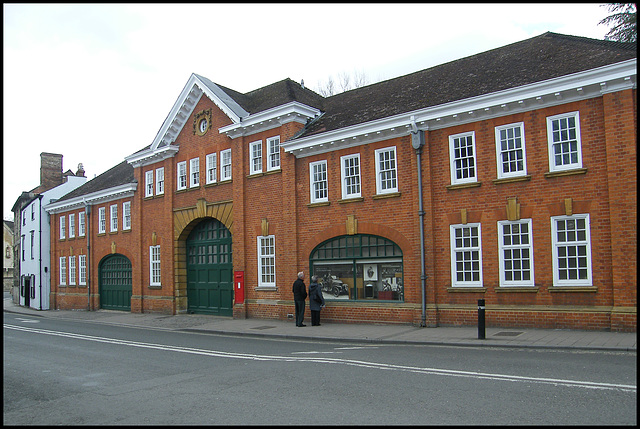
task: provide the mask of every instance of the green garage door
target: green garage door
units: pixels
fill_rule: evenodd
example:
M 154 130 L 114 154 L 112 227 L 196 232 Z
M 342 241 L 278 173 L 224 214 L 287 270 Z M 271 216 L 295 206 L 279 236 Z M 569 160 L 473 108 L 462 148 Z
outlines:
M 188 313 L 210 314 L 228 316 L 233 316 L 232 300 L 233 296 L 233 274 L 232 251 L 232 240 L 230 232 L 222 223 L 215 219 L 207 219 L 198 224 L 191 232 L 187 240 L 187 285 Z
M 99 282 L 100 304 L 102 309 L 122 310 L 131 311 L 132 282 L 132 266 L 130 260 L 124 256 L 116 254 L 106 257 L 100 265 L 99 274 Z

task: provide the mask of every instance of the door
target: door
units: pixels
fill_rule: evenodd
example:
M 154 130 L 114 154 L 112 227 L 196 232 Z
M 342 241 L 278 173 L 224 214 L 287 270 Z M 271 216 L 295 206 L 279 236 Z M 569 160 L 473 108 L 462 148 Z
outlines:
M 232 238 L 230 232 L 220 221 L 211 218 L 202 221 L 192 230 L 187 240 L 187 311 L 191 313 L 210 314 L 228 316 L 233 316 L 233 279 Z
M 100 305 L 102 309 L 106 309 L 130 311 L 131 307 L 132 283 L 132 268 L 130 260 L 122 255 L 117 254 L 106 257 L 99 266 L 99 283 Z

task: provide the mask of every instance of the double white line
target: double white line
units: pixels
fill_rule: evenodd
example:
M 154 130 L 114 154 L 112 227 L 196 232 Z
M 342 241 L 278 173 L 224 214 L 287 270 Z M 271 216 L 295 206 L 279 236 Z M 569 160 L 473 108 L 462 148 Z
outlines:
M 336 364 L 383 370 L 402 371 L 422 374 L 494 380 L 517 382 L 550 384 L 558 386 L 587 388 L 601 390 L 615 390 L 629 392 L 637 392 L 637 386 L 633 385 L 605 383 L 573 380 L 532 377 L 487 373 L 472 371 L 451 370 L 434 368 L 424 368 L 418 367 L 369 362 L 357 360 L 320 357 L 275 356 L 243 353 L 233 353 L 201 349 L 140 342 L 46 330 L 5 324 L 4 328 L 20 331 L 46 335 L 70 338 L 80 340 L 151 349 L 215 357 L 261 361 L 304 362 L 312 362 L 330 364 Z

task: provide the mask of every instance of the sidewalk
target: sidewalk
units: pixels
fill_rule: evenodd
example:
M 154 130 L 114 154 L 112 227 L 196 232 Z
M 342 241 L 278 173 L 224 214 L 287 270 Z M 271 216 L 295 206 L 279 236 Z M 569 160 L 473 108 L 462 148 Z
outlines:
M 478 339 L 478 327 L 450 327 L 422 328 L 410 325 L 366 324 L 356 324 L 323 322 L 321 326 L 313 327 L 308 322 L 306 327 L 297 328 L 292 320 L 250 319 L 235 319 L 224 317 L 204 315 L 171 315 L 131 313 L 111 310 L 83 311 L 50 310 L 40 311 L 15 305 L 10 298 L 4 300 L 4 311 L 31 316 L 78 320 L 100 323 L 178 331 L 184 331 L 217 334 L 327 341 L 401 344 L 446 345 L 484 347 L 536 348 L 562 350 L 637 351 L 637 333 L 628 333 L 550 329 L 504 328 L 487 327 L 485 331 L 485 339 Z

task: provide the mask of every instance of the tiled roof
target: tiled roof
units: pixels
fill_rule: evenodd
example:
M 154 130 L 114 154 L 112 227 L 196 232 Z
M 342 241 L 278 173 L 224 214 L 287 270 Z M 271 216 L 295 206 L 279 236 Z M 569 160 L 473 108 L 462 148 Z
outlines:
M 131 183 L 136 183 L 134 176 L 134 167 L 126 161 L 124 161 L 119 164 L 85 183 L 67 194 L 58 200 L 58 202 L 67 200 L 115 187 L 121 185 Z
M 325 99 L 323 105 L 325 113 L 320 119 L 312 123 L 298 138 L 312 135 L 399 114 L 546 80 L 619 62 L 637 57 L 636 43 L 623 43 L 570 36 L 548 32 L 539 36 L 396 78 L 338 94 Z

